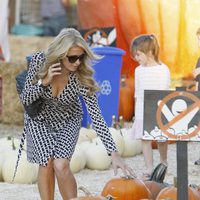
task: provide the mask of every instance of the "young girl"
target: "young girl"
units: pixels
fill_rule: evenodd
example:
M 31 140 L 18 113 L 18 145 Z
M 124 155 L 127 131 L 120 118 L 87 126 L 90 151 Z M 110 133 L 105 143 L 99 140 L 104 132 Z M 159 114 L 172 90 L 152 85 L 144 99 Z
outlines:
M 159 61 L 159 46 L 156 37 L 153 35 L 140 35 L 132 40 L 131 47 L 130 51 L 132 56 L 140 65 L 136 68 L 135 73 L 135 121 L 132 128 L 133 130 L 133 135 L 134 139 L 142 139 L 143 133 L 143 119 L 144 97 L 144 90 L 168 90 L 170 85 L 170 73 L 168 68 L 166 65 Z M 146 171 L 143 174 L 143 178 L 146 179 L 150 178 L 151 174 L 153 170 L 153 153 L 151 143 L 151 141 L 147 140 L 142 140 L 143 151 L 144 159 L 146 167 Z M 160 155 L 160 162 L 167 165 L 167 142 L 157 142 Z
M 196 91 L 200 91 L 200 57 L 199 57 L 196 64 L 196 67 L 193 72 L 194 77 L 196 81 Z M 200 28 L 198 28 L 197 32 L 196 32 L 198 44 L 199 49 L 200 47 Z M 200 165 L 200 156 L 199 159 L 194 162 L 195 165 Z

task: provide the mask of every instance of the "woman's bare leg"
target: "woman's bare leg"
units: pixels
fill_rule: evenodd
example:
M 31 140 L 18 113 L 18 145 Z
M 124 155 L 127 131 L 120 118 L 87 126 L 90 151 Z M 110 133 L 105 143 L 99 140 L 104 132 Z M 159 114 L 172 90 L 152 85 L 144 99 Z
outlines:
M 63 199 L 64 200 L 69 200 L 69 199 L 77 197 L 77 186 L 75 178 L 73 174 L 70 169 L 69 161 L 66 159 L 60 158 L 54 160 L 54 169 L 58 184 L 59 190 Z
M 46 167 L 42 166 L 39 166 L 38 177 L 38 187 L 41 199 L 42 200 L 54 200 L 55 181 L 55 178 L 53 166 L 53 161 L 51 158 L 48 162 L 48 165 Z

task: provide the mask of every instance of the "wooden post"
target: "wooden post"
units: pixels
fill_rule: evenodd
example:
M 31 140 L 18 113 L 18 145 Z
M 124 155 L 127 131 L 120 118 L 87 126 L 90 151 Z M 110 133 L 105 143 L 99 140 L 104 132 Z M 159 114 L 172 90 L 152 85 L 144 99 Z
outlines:
M 177 199 L 180 200 L 188 200 L 188 158 L 187 141 L 178 141 L 176 142 L 176 146 L 177 166 Z M 184 91 L 187 89 L 184 87 L 177 87 L 176 90 L 179 91 Z

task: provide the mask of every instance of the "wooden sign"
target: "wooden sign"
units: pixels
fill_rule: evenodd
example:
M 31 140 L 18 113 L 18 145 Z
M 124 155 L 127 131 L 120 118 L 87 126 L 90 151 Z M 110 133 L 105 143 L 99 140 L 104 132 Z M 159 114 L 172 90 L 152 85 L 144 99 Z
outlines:
M 162 141 L 166 140 L 189 141 L 200 141 L 200 93 L 192 91 L 176 91 L 154 90 L 146 90 L 144 93 L 144 114 L 143 139 L 150 140 L 158 140 Z

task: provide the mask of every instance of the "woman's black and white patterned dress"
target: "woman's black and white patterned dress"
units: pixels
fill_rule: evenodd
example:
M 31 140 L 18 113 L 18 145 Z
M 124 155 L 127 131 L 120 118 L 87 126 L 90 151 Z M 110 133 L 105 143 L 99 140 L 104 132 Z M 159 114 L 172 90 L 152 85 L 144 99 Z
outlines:
M 32 119 L 25 112 L 24 127 L 24 136 L 27 140 L 27 159 L 31 162 L 46 166 L 49 158 L 51 157 L 56 158 L 65 158 L 70 159 L 74 151 L 75 147 L 77 141 L 83 115 L 82 106 L 79 96 L 82 96 L 85 102 L 93 123 L 93 127 L 105 146 L 109 155 L 112 151 L 116 151 L 116 147 L 99 108 L 96 94 L 90 97 L 86 96 L 88 89 L 79 83 L 75 73 L 70 73 L 68 83 L 59 97 L 52 97 L 52 86 L 44 87 L 40 86 L 37 84 L 33 85 L 32 81 L 35 76 L 36 71 L 40 68 L 45 59 L 44 52 L 37 52 L 32 57 L 29 67 L 28 76 L 25 85 L 25 87 L 20 97 L 23 104 L 28 105 L 40 97 L 44 98 L 44 103 L 38 116 Z

